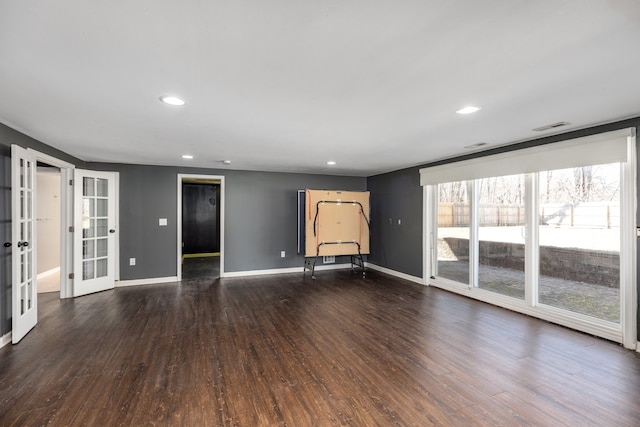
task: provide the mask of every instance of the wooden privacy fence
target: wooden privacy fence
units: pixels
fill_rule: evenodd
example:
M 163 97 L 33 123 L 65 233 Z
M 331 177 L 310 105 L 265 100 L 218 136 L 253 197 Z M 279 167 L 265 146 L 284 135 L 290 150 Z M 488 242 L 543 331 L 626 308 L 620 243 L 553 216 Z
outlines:
M 480 226 L 516 226 L 525 224 L 525 207 L 522 205 L 480 205 L 479 212 Z M 438 227 L 462 227 L 469 226 L 470 222 L 469 218 L 469 205 L 461 203 L 440 203 L 438 206 Z
M 620 215 L 619 202 L 586 202 L 574 204 L 540 204 L 540 211 L 541 225 L 598 228 L 620 227 Z M 525 205 L 492 205 L 484 204 L 479 206 L 479 226 L 520 226 L 525 225 Z M 469 205 L 464 203 L 438 203 L 438 227 L 466 227 L 470 226 L 469 215 Z
M 620 227 L 620 207 L 618 202 L 611 202 L 607 203 L 599 202 L 586 202 L 577 204 L 544 204 L 540 205 L 541 221 L 542 225 L 594 228 L 609 228 Z

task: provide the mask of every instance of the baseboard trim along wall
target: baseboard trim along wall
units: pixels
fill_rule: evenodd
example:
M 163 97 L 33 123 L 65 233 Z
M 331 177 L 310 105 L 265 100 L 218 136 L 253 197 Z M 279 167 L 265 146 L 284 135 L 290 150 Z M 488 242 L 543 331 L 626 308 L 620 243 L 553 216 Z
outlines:
M 392 276 L 394 276 L 406 280 L 420 284 L 424 284 L 423 278 L 410 275 L 393 270 L 373 264 L 367 262 L 366 265 L 367 268 L 371 268 L 372 270 L 376 270 Z
M 12 339 L 12 332 L 8 332 L 8 333 L 1 337 L 0 338 L 0 348 L 4 347 L 6 344 L 11 343 Z
M 42 279 L 48 276 L 55 274 L 59 274 L 60 272 L 60 266 L 56 267 L 47 271 L 40 273 L 37 275 L 37 279 Z
M 116 281 L 115 283 L 115 287 L 123 287 L 144 285 L 157 284 L 173 282 L 178 282 L 177 276 L 170 276 L 168 277 L 163 277 L 143 279 L 130 280 Z
M 303 273 L 305 267 L 293 267 L 291 268 L 272 269 L 262 270 L 253 270 L 233 272 L 225 272 L 223 277 L 227 278 L 238 277 L 242 277 L 260 275 L 280 274 L 293 273 Z M 316 266 L 314 271 L 331 270 L 335 270 L 340 269 L 351 268 L 351 264 L 336 264 L 334 265 L 324 265 Z M 309 274 L 311 273 L 309 270 Z
M 225 272 L 221 277 L 227 278 L 242 277 L 261 275 L 286 274 L 291 273 L 304 273 L 304 267 L 292 267 L 287 268 L 256 270 L 251 270 L 232 272 Z M 122 287 L 155 284 L 174 282 L 178 281 L 177 276 L 172 276 L 168 277 L 153 278 L 143 279 L 116 281 L 115 287 Z M 424 284 L 422 278 L 395 271 L 387 268 L 378 266 L 370 263 L 365 263 L 366 267 L 375 270 L 406 280 L 420 284 Z M 342 264 L 320 265 L 315 267 L 315 271 L 346 269 L 351 268 L 351 264 L 347 263 Z M 309 274 L 312 272 L 306 270 Z

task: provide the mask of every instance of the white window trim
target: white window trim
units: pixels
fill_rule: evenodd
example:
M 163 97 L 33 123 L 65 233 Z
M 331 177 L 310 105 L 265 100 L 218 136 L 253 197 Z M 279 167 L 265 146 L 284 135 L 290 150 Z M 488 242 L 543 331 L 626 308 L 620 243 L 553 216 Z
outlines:
M 627 348 L 635 348 L 637 341 L 637 317 L 638 313 L 637 300 L 637 243 L 636 224 L 637 206 L 636 191 L 637 169 L 636 137 L 634 133 L 627 137 L 627 162 L 622 164 L 621 201 L 621 206 L 624 210 L 621 214 L 621 244 L 620 255 L 621 304 L 622 344 Z
M 636 258 L 637 250 L 636 225 L 636 181 L 637 169 L 635 128 L 631 128 L 604 134 L 557 143 L 565 148 L 570 147 L 573 151 L 577 141 L 583 149 L 585 145 L 579 142 L 611 141 L 611 136 L 623 137 L 625 154 L 619 159 L 620 138 L 614 144 L 617 160 L 612 160 L 609 156 L 597 158 L 592 164 L 622 161 L 621 203 L 624 210 L 621 215 L 620 285 L 621 301 L 621 322 L 618 324 L 574 313 L 568 316 L 566 311 L 553 307 L 537 304 L 537 289 L 533 289 L 537 282 L 538 250 L 529 249 L 525 257 L 528 272 L 525 278 L 525 301 L 473 287 L 473 280 L 469 285 L 463 284 L 440 277 L 432 278 L 434 261 L 436 254 L 435 234 L 437 230 L 437 217 L 431 214 L 437 205 L 438 192 L 435 183 L 469 180 L 488 176 L 477 175 L 472 178 L 452 179 L 451 170 L 465 171 L 471 161 L 455 162 L 453 166 L 443 165 L 445 173 L 433 173 L 432 167 L 420 170 L 423 188 L 424 230 L 423 240 L 424 266 L 424 283 L 515 311 L 536 317 L 621 343 L 627 348 L 636 349 L 638 343 L 637 336 L 637 273 Z M 537 173 L 529 173 L 526 180 L 528 200 L 527 231 L 530 243 L 527 247 L 538 248 L 537 199 Z M 519 151 L 514 151 L 498 158 L 490 156 L 494 160 L 499 160 L 521 165 L 526 162 L 514 160 Z M 553 157 L 559 155 L 556 144 L 544 145 L 548 156 Z M 488 161 L 494 171 L 490 176 L 503 175 L 500 169 L 495 169 L 497 162 Z M 484 163 L 482 158 L 472 160 L 476 165 Z M 557 169 L 556 164 L 546 167 L 540 170 Z M 521 150 L 526 156 L 532 149 Z M 433 182 L 434 177 L 445 180 Z M 589 156 L 575 156 L 583 159 Z M 521 171 L 513 173 L 528 173 Z

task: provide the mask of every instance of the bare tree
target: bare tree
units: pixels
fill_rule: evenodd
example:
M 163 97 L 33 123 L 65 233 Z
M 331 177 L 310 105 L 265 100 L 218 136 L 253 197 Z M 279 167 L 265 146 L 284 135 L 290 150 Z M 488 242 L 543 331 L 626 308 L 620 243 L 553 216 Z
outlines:
M 591 201 L 591 192 L 593 175 L 592 174 L 592 166 L 574 167 L 574 176 L 575 194 L 576 198 L 580 201 L 586 202 Z
M 551 184 L 553 175 L 553 171 L 551 170 L 546 172 L 546 183 L 545 200 L 546 204 L 550 201 L 551 197 Z
M 463 203 L 468 201 L 467 193 L 466 188 L 466 182 L 460 181 L 456 182 L 452 182 L 439 184 L 439 201 L 443 203 Z
M 619 199 L 620 181 L 620 168 L 618 164 L 585 166 L 568 169 L 544 171 L 540 173 L 541 199 L 542 203 L 569 203 L 574 204 L 593 201 L 611 201 Z M 523 205 L 525 197 L 524 175 L 493 177 L 480 179 L 479 185 L 480 191 L 479 200 L 481 205 Z M 467 182 L 462 181 L 439 184 L 439 200 L 443 203 L 468 203 Z

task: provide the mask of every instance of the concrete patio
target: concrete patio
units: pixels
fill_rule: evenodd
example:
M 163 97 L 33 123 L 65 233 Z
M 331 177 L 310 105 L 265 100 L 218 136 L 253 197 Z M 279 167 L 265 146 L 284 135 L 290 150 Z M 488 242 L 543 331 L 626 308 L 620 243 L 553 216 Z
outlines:
M 539 276 L 539 302 L 545 304 L 616 323 L 620 323 L 620 289 L 594 284 L 566 280 L 545 276 Z M 480 265 L 479 278 L 479 288 L 520 299 L 524 299 L 524 272 L 510 269 Z M 464 261 L 448 261 L 438 260 L 439 276 L 464 283 L 468 283 L 468 263 Z

